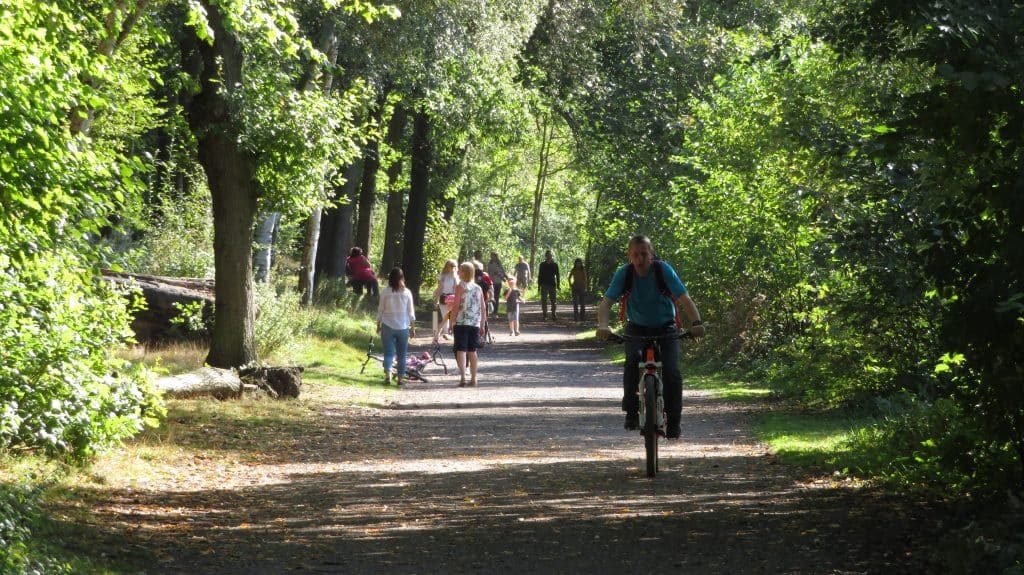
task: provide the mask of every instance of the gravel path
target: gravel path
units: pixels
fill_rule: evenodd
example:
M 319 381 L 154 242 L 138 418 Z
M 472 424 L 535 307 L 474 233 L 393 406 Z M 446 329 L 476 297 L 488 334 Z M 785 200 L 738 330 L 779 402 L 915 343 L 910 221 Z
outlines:
M 446 354 L 454 375 L 444 377 L 439 366 L 428 368 L 429 383 L 412 384 L 400 391 L 369 392 L 320 387 L 307 390 L 324 417 L 305 432 L 302 443 L 275 441 L 246 463 L 213 470 L 201 465 L 164 485 L 106 493 L 95 510 L 103 519 L 99 537 L 120 542 L 120 555 L 150 557 L 142 569 L 150 573 L 622 573 L 669 569 L 687 573 L 912 573 L 932 571 L 927 545 L 942 531 L 941 518 L 931 508 L 825 479 L 800 476 L 799 470 L 778 465 L 750 429 L 757 406 L 721 402 L 702 392 L 686 390 L 682 441 L 662 442 L 662 472 L 652 480 L 643 475 L 643 438 L 622 428 L 620 371 L 606 361 L 594 340 L 574 337 L 584 326 L 542 323 L 535 307 L 527 306 L 522 337 L 496 329 L 497 343 L 481 353 L 480 388 L 458 388 L 452 357 Z

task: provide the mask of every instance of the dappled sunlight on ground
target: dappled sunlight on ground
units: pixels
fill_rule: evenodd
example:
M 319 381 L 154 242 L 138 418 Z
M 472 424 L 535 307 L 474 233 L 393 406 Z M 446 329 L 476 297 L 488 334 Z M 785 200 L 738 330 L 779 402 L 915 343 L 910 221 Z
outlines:
M 533 322 L 520 338 L 490 346 L 481 355 L 480 388 L 458 388 L 453 358 L 447 357 L 451 375 L 434 365 L 425 373 L 431 381 L 400 388 L 352 388 L 330 385 L 308 385 L 301 400 L 313 416 L 296 413 L 251 429 L 242 415 L 222 417 L 210 432 L 222 434 L 213 442 L 195 429 L 168 437 L 178 448 L 144 484 L 127 485 L 110 476 L 105 484 L 80 488 L 80 494 L 96 514 L 90 535 L 95 544 L 121 550 L 153 573 L 569 572 L 634 572 L 670 568 L 697 573 L 823 573 L 921 571 L 902 548 L 912 537 L 926 537 L 936 525 L 906 519 L 915 512 L 846 485 L 811 481 L 776 463 L 750 431 L 756 405 L 723 403 L 705 391 L 685 391 L 682 440 L 661 443 L 661 472 L 654 480 L 644 476 L 642 436 L 622 429 L 620 370 L 608 364 L 594 341 L 576 339 L 574 329 Z

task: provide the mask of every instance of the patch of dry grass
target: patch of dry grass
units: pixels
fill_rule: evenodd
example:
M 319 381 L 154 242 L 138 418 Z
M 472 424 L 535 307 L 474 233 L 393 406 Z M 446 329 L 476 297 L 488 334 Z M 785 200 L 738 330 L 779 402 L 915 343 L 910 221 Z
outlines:
M 133 363 L 140 363 L 160 374 L 176 375 L 196 370 L 205 364 L 205 359 L 209 351 L 209 345 L 204 342 L 178 342 L 159 346 L 151 345 L 138 345 L 117 351 L 117 356 Z

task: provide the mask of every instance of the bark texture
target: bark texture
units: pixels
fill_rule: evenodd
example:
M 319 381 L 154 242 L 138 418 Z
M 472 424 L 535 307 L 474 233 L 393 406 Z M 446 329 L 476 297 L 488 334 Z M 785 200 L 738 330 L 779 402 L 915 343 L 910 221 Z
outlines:
M 379 274 L 383 275 L 395 265 L 401 256 L 405 192 L 404 188 L 400 187 L 398 182 L 405 165 L 404 154 L 398 153 L 396 159 L 387 167 L 387 208 L 384 239 L 380 263 Z M 398 152 L 401 150 L 408 116 L 405 107 L 398 103 L 394 108 L 388 127 L 387 142 L 392 151 Z
M 207 361 L 210 366 L 226 368 L 239 366 L 256 360 L 253 325 L 255 318 L 252 276 L 252 232 L 259 190 L 256 178 L 256 162 L 240 148 L 235 127 L 238 123 L 222 91 L 241 85 L 244 56 L 241 43 L 235 34 L 226 27 L 219 2 L 203 1 L 214 36 L 213 45 L 200 40 L 197 47 L 202 61 L 200 88 L 189 109 L 189 125 L 197 139 L 199 160 L 207 176 L 212 198 L 214 229 L 216 309 L 210 349 Z
M 420 110 L 415 113 L 412 146 L 412 157 L 409 198 L 405 221 L 402 262 L 400 263 L 405 273 L 406 284 L 418 303 L 423 269 L 423 244 L 425 236 L 428 208 L 430 196 L 430 168 L 432 160 L 432 148 L 430 140 L 431 121 L 426 111 Z

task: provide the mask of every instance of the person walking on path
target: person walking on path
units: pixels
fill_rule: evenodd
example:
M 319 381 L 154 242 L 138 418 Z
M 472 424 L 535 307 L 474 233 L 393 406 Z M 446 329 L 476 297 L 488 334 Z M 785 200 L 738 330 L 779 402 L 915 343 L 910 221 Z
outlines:
M 553 253 L 549 250 L 545 250 L 545 260 L 539 264 L 539 269 L 537 279 L 537 284 L 539 288 L 542 307 L 543 319 L 547 319 L 548 300 L 550 300 L 552 320 L 557 320 L 556 309 L 556 297 L 560 281 L 559 265 L 553 260 Z
M 605 341 L 611 334 L 608 326 L 609 314 L 612 302 L 623 298 L 622 304 L 627 321 L 624 332 L 632 336 L 657 336 L 674 334 L 684 315 L 690 322 L 689 331 L 696 337 L 702 337 L 705 332 L 699 311 L 673 267 L 666 262 L 655 259 L 650 239 L 645 236 L 633 236 L 628 245 L 628 263 L 618 269 L 612 279 L 598 308 L 597 337 Z M 680 369 L 680 346 L 676 340 L 661 345 L 661 360 L 663 367 L 664 400 L 667 417 L 666 438 L 680 437 L 680 423 L 682 404 L 682 385 Z M 639 403 L 637 392 L 640 374 L 637 362 L 630 360 L 642 351 L 643 341 L 625 341 L 622 410 L 626 412 L 625 427 L 628 431 L 639 428 Z
M 469 386 L 478 386 L 478 363 L 477 350 L 485 319 L 483 291 L 474 281 L 476 269 L 475 263 L 466 261 L 459 266 L 459 282 L 456 287 L 453 311 L 455 315 L 454 340 L 454 350 L 460 377 L 459 387 L 467 386 L 466 373 L 467 361 L 470 372 Z
M 525 261 L 523 255 L 518 255 L 518 261 L 514 267 L 514 271 L 518 286 L 523 290 L 529 289 L 532 277 L 529 264 Z
M 493 283 L 494 299 L 494 316 L 496 320 L 498 316 L 498 300 L 502 293 L 502 283 L 507 277 L 506 271 L 500 261 L 497 253 L 492 251 L 490 254 L 490 259 L 486 267 L 486 271 L 490 276 Z
M 573 267 L 570 272 L 569 281 L 572 297 L 575 321 L 585 321 L 585 301 L 587 293 L 588 279 L 588 275 L 581 258 L 576 258 Z
M 386 384 L 390 384 L 393 361 L 397 358 L 397 386 L 404 385 L 409 336 L 415 337 L 415 313 L 412 292 L 405 287 L 403 271 L 398 266 L 391 270 L 388 279 L 388 287 L 380 296 L 377 318 L 377 331 L 380 335 L 383 347 L 383 365 Z
M 519 316 L 520 306 L 525 303 L 519 290 L 515 278 L 508 278 L 508 287 L 506 295 L 506 311 L 509 324 L 510 336 L 516 336 L 520 335 L 519 324 Z
M 449 259 L 445 263 L 438 277 L 437 284 L 431 297 L 438 309 L 439 317 L 436 331 L 433 335 L 433 343 L 438 343 L 439 338 L 449 339 L 449 334 L 452 328 L 451 323 L 451 314 L 458 277 L 456 272 L 457 262 L 453 259 Z

